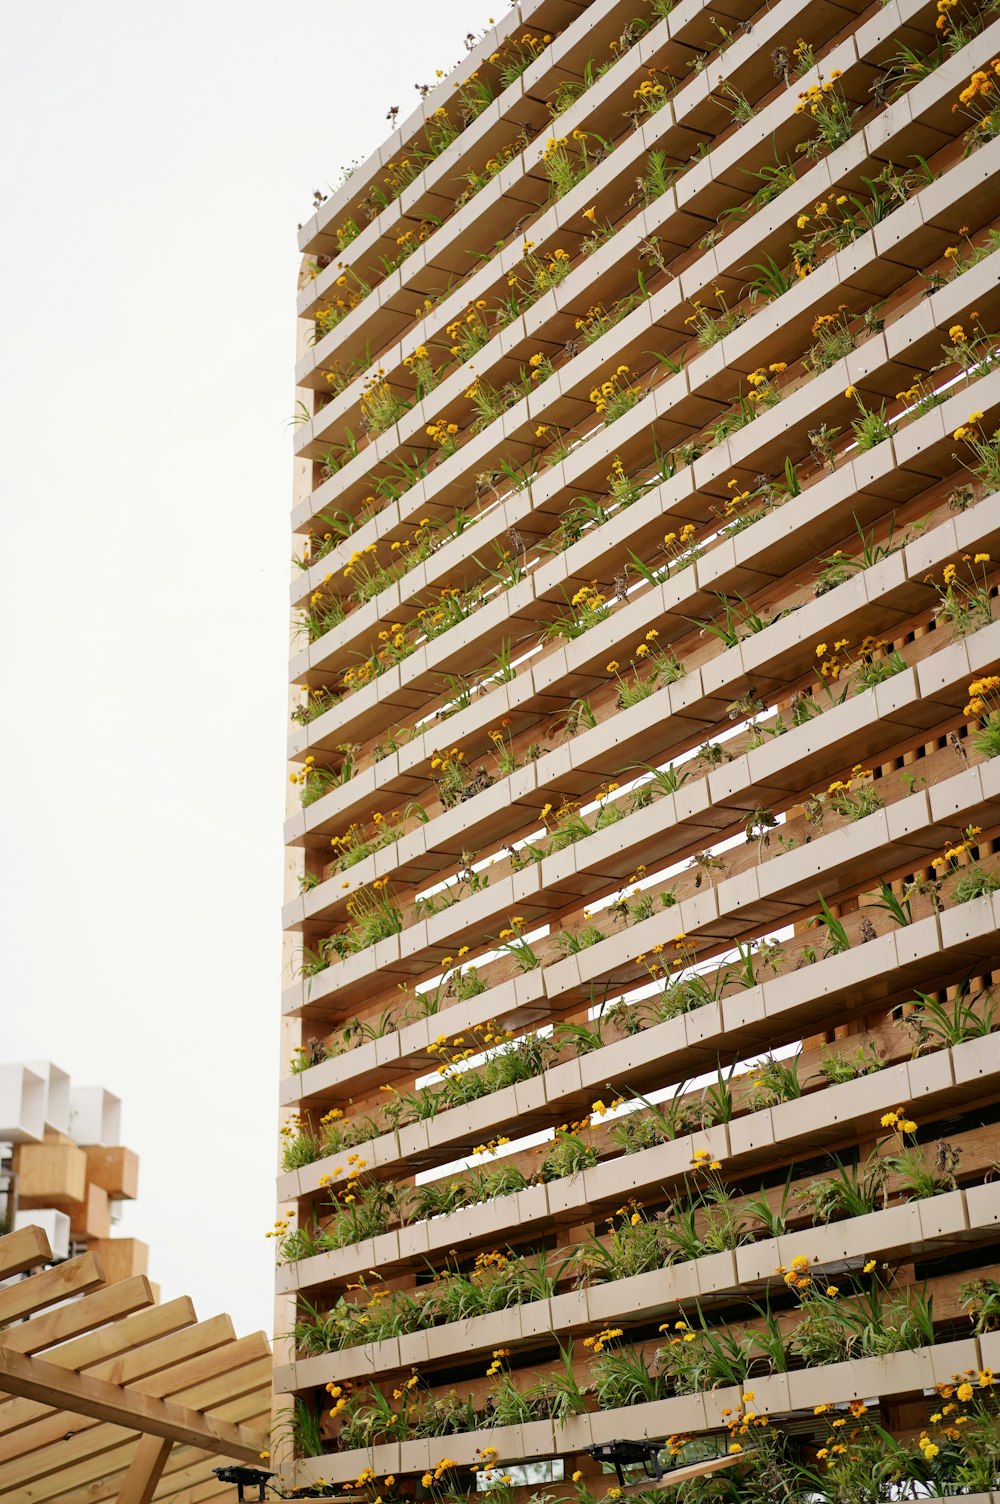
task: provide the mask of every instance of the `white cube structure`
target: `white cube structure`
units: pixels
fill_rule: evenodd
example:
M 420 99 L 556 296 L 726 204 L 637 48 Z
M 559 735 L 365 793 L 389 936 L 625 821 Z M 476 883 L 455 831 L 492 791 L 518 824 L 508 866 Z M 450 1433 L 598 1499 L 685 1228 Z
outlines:
M 120 1141 L 121 1100 L 101 1086 L 72 1087 L 69 1094 L 69 1133 L 76 1143 L 83 1145 L 114 1146 Z
M 31 1061 L 26 1063 L 28 1069 L 35 1073 L 42 1079 L 45 1089 L 44 1123 L 46 1129 L 65 1134 L 69 1133 L 70 1099 L 70 1075 L 50 1061 Z
M 44 1208 L 26 1210 L 17 1212 L 14 1217 L 12 1230 L 17 1231 L 32 1224 L 41 1227 L 48 1237 L 54 1260 L 63 1260 L 69 1257 L 70 1247 L 70 1218 L 66 1213 L 54 1208 Z
M 39 1142 L 43 1137 L 45 1128 L 46 1082 L 38 1072 L 24 1064 L 0 1064 L 0 1141 L 15 1144 Z

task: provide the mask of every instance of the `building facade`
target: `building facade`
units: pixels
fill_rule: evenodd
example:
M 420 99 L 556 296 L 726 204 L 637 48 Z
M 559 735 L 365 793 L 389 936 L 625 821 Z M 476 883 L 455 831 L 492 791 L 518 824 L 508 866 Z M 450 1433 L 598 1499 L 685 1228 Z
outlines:
M 999 1369 L 1000 1037 L 993 975 L 1000 967 L 1000 635 L 995 603 L 1000 547 L 1000 110 L 1000 20 L 978 0 L 756 1 L 528 0 L 511 10 L 303 227 L 295 487 L 286 976 L 275 1379 L 286 1478 L 384 1503 L 487 1490 L 519 1503 L 540 1492 L 592 1504 L 639 1480 L 635 1465 L 695 1469 L 677 1497 L 878 1499 L 890 1485 L 989 1494 L 1000 1467 L 992 1372 Z

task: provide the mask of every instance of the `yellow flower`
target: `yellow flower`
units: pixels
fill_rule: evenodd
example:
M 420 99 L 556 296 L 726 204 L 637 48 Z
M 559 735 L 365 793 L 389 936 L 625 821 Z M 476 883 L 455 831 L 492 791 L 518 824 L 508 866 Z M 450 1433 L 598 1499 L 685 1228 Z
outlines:
M 619 667 L 618 661 L 612 660 L 607 666 L 607 672 L 614 673 L 618 671 Z
M 596 219 L 596 206 L 591 206 L 583 211 L 583 217 L 594 223 Z
M 847 398 L 853 398 L 856 394 L 856 387 L 852 384 L 847 387 L 844 391 L 844 396 Z
M 863 1268 L 863 1273 L 868 1274 L 872 1272 L 876 1267 L 877 1260 L 873 1259 L 869 1259 L 865 1264 Z

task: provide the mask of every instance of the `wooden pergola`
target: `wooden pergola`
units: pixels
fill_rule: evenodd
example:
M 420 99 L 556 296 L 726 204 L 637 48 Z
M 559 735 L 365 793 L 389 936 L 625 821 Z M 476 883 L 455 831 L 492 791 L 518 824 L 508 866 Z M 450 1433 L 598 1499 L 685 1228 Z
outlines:
M 271 1348 L 263 1332 L 237 1339 L 228 1315 L 199 1322 L 187 1297 L 157 1305 L 145 1276 L 107 1284 L 98 1259 L 90 1252 L 32 1274 L 53 1257 L 45 1232 L 34 1226 L 0 1237 L 0 1281 L 12 1281 L 0 1287 L 0 1500 L 20 1504 L 146 1504 L 162 1498 L 176 1504 L 209 1504 L 234 1499 L 234 1489 L 215 1480 L 210 1468 L 224 1461 L 261 1465 L 271 1397 Z

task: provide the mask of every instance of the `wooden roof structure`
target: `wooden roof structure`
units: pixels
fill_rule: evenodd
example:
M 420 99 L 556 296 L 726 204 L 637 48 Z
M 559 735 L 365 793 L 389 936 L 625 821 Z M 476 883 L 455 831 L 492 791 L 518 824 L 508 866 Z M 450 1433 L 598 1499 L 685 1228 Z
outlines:
M 228 1315 L 198 1322 L 191 1300 L 184 1297 L 158 1306 L 145 1276 L 107 1284 L 97 1257 L 88 1252 L 47 1269 L 52 1254 L 45 1232 L 31 1225 L 0 1238 L 0 1282 L 0 1502 L 9 1504 L 143 1504 L 169 1499 L 172 1504 L 209 1504 L 233 1498 L 233 1486 L 220 1484 L 210 1469 L 224 1461 L 256 1464 L 265 1446 L 271 1394 L 271 1346 L 263 1331 L 238 1340 Z

